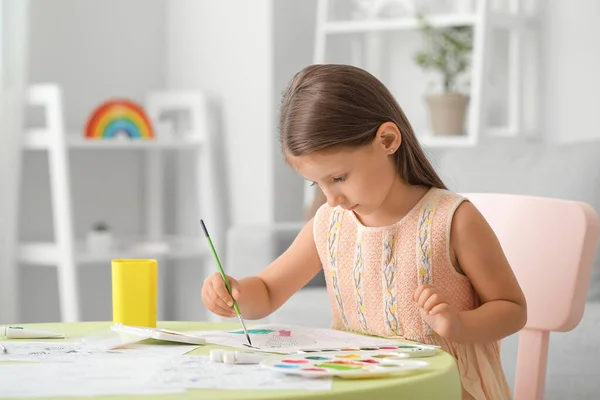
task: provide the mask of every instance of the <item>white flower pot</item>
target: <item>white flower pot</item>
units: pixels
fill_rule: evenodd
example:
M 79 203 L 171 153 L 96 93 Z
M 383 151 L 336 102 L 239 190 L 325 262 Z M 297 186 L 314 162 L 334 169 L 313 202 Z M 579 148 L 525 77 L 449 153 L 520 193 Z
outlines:
M 86 238 L 88 250 L 93 253 L 105 253 L 112 250 L 114 247 L 114 239 L 112 233 L 108 231 L 89 231 Z

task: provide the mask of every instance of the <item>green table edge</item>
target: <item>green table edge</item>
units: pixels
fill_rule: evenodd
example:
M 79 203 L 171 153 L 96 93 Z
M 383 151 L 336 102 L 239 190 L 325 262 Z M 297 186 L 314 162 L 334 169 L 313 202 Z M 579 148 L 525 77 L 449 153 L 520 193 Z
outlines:
M 445 352 L 426 359 L 436 366 L 434 367 L 387 378 L 358 380 L 334 378 L 331 391 L 250 390 L 194 389 L 189 389 L 184 393 L 162 394 L 118 395 L 86 397 L 68 397 L 69 400 L 100 399 L 122 400 L 135 398 L 170 399 L 182 400 L 195 399 L 240 400 L 284 399 L 289 400 L 321 399 L 334 400 L 363 400 L 369 397 L 379 399 L 435 399 L 458 400 L 462 398 L 462 391 L 455 359 Z M 67 334 L 67 339 L 56 339 L 52 341 L 75 340 L 89 334 L 109 329 L 112 323 L 107 321 L 97 321 L 93 322 L 17 324 L 21 326 L 27 326 L 60 332 Z M 240 328 L 238 323 L 214 322 L 162 321 L 157 323 L 158 327 L 179 331 L 226 330 Z M 206 344 L 187 354 L 195 355 L 208 355 L 211 349 L 227 348 L 223 346 Z M 28 398 L 29 399 L 51 399 L 54 397 Z M 51 341 L 45 339 L 39 341 Z

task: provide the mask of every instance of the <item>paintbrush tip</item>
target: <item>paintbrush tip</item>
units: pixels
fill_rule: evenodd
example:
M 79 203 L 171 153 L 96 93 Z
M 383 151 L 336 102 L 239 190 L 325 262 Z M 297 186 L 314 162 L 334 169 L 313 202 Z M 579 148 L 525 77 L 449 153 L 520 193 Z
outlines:
M 207 229 L 203 220 L 204 219 L 200 219 L 200 221 L 202 229 L 203 230 L 206 237 L 209 238 L 209 235 Z

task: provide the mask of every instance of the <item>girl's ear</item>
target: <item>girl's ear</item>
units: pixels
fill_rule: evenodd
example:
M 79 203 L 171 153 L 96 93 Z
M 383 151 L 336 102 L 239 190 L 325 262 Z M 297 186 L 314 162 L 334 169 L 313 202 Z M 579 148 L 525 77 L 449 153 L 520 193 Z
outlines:
M 381 125 L 378 129 L 376 136 L 376 142 L 380 145 L 382 150 L 386 153 L 391 155 L 395 153 L 400 146 L 402 141 L 402 137 L 400 131 L 395 123 L 391 122 L 386 122 Z

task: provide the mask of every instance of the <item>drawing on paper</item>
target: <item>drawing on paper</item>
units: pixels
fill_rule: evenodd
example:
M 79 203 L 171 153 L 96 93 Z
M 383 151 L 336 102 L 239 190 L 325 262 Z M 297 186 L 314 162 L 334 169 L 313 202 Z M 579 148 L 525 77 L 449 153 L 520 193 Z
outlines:
M 249 329 L 248 332 L 252 339 L 253 345 L 252 347 L 256 349 L 278 349 L 301 346 L 310 346 L 317 342 L 308 335 L 294 332 L 290 329 L 263 329 Z M 228 332 L 228 334 L 237 335 L 244 334 L 244 330 L 237 330 Z
M 209 357 L 187 355 L 173 358 L 149 381 L 168 386 L 178 386 L 188 388 L 195 388 L 237 390 L 331 390 L 331 379 L 326 377 L 322 379 L 308 379 L 297 376 L 286 375 L 263 368 L 258 364 L 251 364 L 241 365 L 217 363 L 210 362 Z
M 334 349 L 370 346 L 399 345 L 398 341 L 387 339 L 364 336 L 346 332 L 327 329 L 288 325 L 268 324 L 249 328 L 249 333 L 253 345 L 253 349 L 287 354 L 300 351 L 329 348 Z M 206 331 L 191 333 L 203 337 L 209 343 L 238 348 L 247 349 L 245 336 L 242 330 L 236 329 L 231 331 Z

